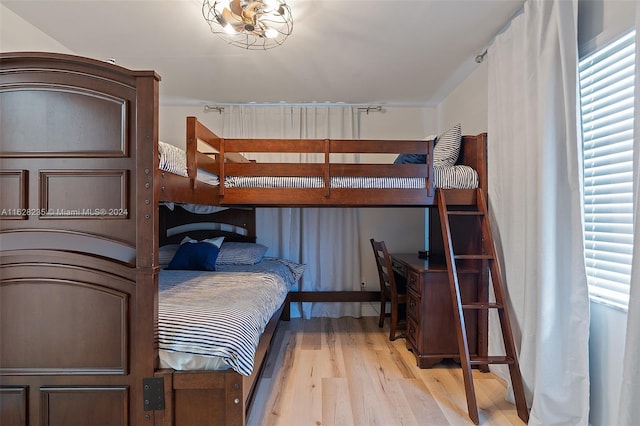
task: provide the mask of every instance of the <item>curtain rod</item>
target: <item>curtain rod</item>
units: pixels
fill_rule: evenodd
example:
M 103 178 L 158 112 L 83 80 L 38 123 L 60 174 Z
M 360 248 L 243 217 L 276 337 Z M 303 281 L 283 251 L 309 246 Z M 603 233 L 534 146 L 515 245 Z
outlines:
M 381 112 L 382 110 L 382 106 L 378 105 L 379 106 L 374 106 L 360 107 L 356 109 L 360 112 L 366 112 L 367 116 L 369 113 L 370 112 Z
M 330 106 L 351 107 L 357 106 L 356 105 L 352 104 L 338 103 L 296 103 L 288 104 L 284 103 L 258 104 L 248 103 L 250 104 L 226 104 L 224 105 L 243 106 L 293 106 L 316 107 Z M 365 112 L 367 115 L 371 112 L 382 112 L 382 105 L 367 105 L 365 106 L 358 106 L 357 107 L 358 112 Z M 203 112 L 217 112 L 220 114 L 224 113 L 225 106 L 223 105 L 203 105 Z
M 506 22 L 504 26 L 498 31 L 497 31 L 486 45 L 485 49 L 479 54 L 475 58 L 475 62 L 479 64 L 482 63 L 488 54 L 488 48 L 494 43 L 497 36 L 505 31 L 512 23 L 513 19 L 524 12 L 524 5 L 517 10 L 516 10 Z
M 220 106 L 203 105 L 205 106 L 203 108 L 204 112 L 208 112 L 215 111 L 219 113 L 220 115 L 224 111 L 224 107 Z

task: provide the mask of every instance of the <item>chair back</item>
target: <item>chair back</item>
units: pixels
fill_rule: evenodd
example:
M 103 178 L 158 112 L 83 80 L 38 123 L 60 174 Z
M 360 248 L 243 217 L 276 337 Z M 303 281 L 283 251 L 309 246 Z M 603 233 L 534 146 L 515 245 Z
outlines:
M 376 241 L 372 238 L 370 241 L 373 249 L 380 282 L 380 290 L 390 298 L 396 298 L 398 294 L 396 283 L 392 267 L 392 263 L 384 241 Z

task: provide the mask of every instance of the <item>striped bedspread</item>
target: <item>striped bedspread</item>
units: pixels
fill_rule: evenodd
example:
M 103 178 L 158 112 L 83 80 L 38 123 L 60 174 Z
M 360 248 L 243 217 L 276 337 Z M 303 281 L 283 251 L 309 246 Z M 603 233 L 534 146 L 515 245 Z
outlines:
M 218 272 L 161 270 L 159 276 L 159 306 L 158 339 L 159 349 L 190 354 L 221 357 L 233 369 L 243 375 L 250 375 L 253 369 L 254 358 L 259 339 L 272 315 L 281 306 L 292 283 L 294 275 L 289 269 L 289 276 L 265 271 L 247 272 L 221 271 Z M 279 264 L 288 270 L 287 265 Z
M 323 188 L 324 180 L 321 176 L 313 177 L 227 176 L 225 180 L 225 187 L 234 188 Z M 425 179 L 408 177 L 404 178 L 398 177 L 332 177 L 329 184 L 333 188 L 364 188 L 419 189 L 425 187 Z M 474 189 L 478 187 L 479 183 L 477 172 L 471 167 L 463 165 L 439 167 L 434 166 L 434 187 L 446 189 Z M 186 166 L 186 153 L 177 147 L 160 142 L 159 146 L 160 160 L 160 169 L 187 177 Z M 212 185 L 219 185 L 219 180 L 217 176 L 202 170 L 198 170 L 198 179 Z

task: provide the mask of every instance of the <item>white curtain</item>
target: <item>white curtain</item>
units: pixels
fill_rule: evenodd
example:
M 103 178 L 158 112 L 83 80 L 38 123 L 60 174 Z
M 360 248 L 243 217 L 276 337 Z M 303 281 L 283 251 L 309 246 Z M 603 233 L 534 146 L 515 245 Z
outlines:
M 632 425 L 637 424 L 640 418 L 640 121 L 639 117 L 640 105 L 640 6 L 636 3 L 636 51 L 635 62 L 634 145 L 633 157 L 634 225 L 634 242 L 630 286 L 630 296 L 627 320 L 621 396 L 618 425 Z
M 516 339 L 520 341 L 519 359 L 530 409 L 530 425 L 587 425 L 589 413 L 589 369 L 588 356 L 589 302 L 583 255 L 580 144 L 577 114 L 577 0 L 527 0 L 523 10 L 489 48 L 489 102 L 488 121 L 489 201 L 502 256 Z M 496 321 L 492 316 L 490 351 L 497 352 L 498 344 Z M 496 371 L 506 379 L 504 368 Z
M 256 212 L 258 241 L 270 248 L 266 255 L 280 257 L 308 265 L 298 287 L 293 290 L 314 291 L 335 291 L 360 290 L 360 262 L 358 222 L 358 210 L 353 208 L 258 208 Z M 261 107 L 245 106 L 227 106 L 225 110 L 223 138 L 286 138 L 290 139 L 309 138 L 355 139 L 358 135 L 357 111 L 349 107 L 315 107 L 293 106 Z M 301 307 L 292 306 L 292 316 L 321 317 L 362 316 L 360 303 L 303 303 Z M 275 162 L 323 161 L 324 155 L 283 153 L 279 154 L 254 154 L 250 159 Z M 356 158 L 346 155 L 341 159 L 356 162 Z

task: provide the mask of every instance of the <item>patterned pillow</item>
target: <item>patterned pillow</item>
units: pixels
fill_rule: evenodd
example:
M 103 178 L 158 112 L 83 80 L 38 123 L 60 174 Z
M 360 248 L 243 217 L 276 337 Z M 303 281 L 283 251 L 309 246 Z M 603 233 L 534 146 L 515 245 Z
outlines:
M 159 169 L 183 176 L 187 176 L 187 169 L 186 152 L 178 147 L 171 144 L 159 141 L 158 145 L 159 165 Z
M 217 261 L 218 265 L 242 264 L 249 265 L 255 264 L 261 262 L 268 248 L 264 245 L 253 243 L 231 242 L 226 242 L 221 245 Z
M 459 123 L 446 131 L 437 138 L 437 142 L 434 148 L 434 154 L 433 152 L 434 160 L 433 165 L 441 167 L 444 166 L 451 166 L 455 165 L 459 155 L 461 143 L 461 126 Z

